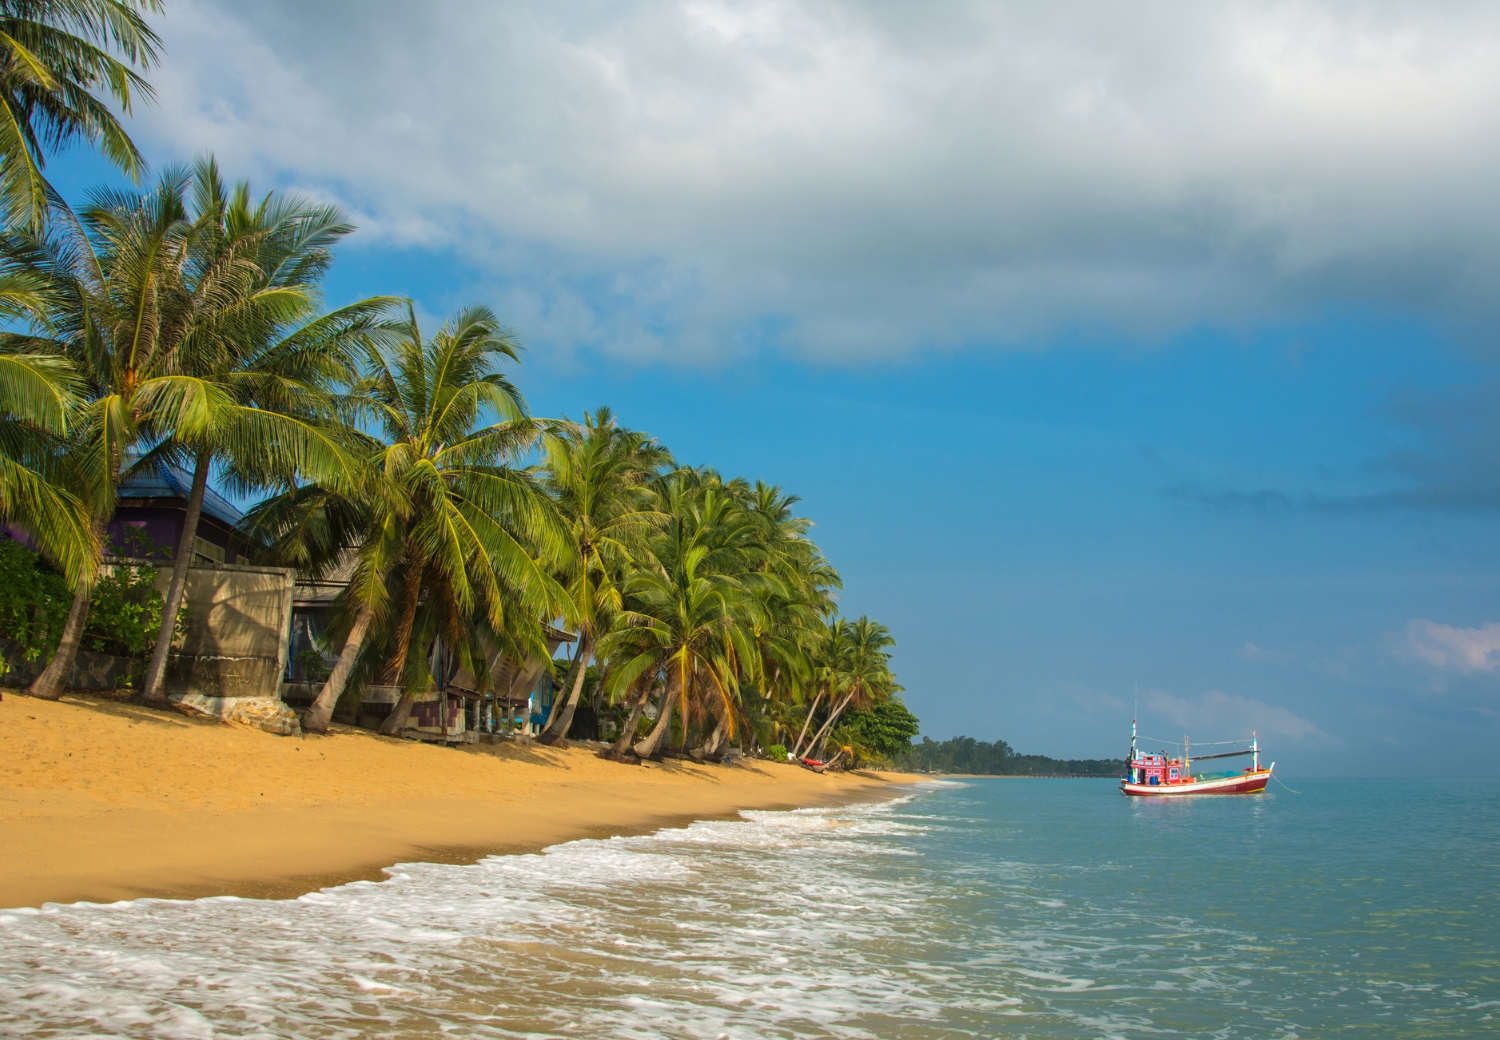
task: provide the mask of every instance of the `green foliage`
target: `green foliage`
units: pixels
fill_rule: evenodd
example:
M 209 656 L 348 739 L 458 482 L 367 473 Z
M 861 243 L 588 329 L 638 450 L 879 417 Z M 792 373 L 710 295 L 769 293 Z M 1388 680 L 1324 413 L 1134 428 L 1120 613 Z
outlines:
M 323 652 L 313 647 L 307 647 L 295 654 L 295 660 L 302 674 L 308 682 L 321 683 L 327 680 L 332 671 Z
M 159 572 L 149 564 L 135 565 L 115 564 L 109 573 L 99 578 L 94 587 L 82 643 L 83 649 L 125 657 L 139 657 L 153 645 L 161 624 L 164 596 L 154 588 Z M 149 559 L 162 553 L 162 547 L 139 528 L 127 527 L 110 545 L 110 555 L 121 560 Z M 185 603 L 178 613 L 179 627 L 186 622 L 188 611 Z
M 788 750 L 784 745 L 778 744 L 770 745 L 766 750 L 767 756 L 774 761 L 783 762 L 788 761 Z
M 917 771 L 985 775 L 1102 777 L 1123 776 L 1125 767 L 1123 760 L 1115 759 L 1091 760 L 1060 760 L 1043 756 L 1017 755 L 1004 740 L 988 743 L 961 736 L 940 743 L 923 736 L 921 743 L 896 759 L 901 767 Z
M 45 563 L 35 551 L 7 538 L 0 538 L 0 638 L 15 644 L 22 658 L 31 662 L 48 653 L 57 645 L 73 597 L 61 575 Z
M 158 571 L 149 565 L 136 567 L 120 565 L 96 582 L 91 599 L 88 619 L 83 638 L 83 647 L 88 650 L 121 656 L 133 657 L 142 654 L 153 644 L 161 622 L 163 596 L 153 588 Z
M 879 758 L 892 760 L 911 751 L 911 738 L 918 734 L 920 726 L 919 721 L 898 698 L 894 698 L 878 704 L 868 711 L 852 711 L 846 716 L 845 729 L 853 740 Z

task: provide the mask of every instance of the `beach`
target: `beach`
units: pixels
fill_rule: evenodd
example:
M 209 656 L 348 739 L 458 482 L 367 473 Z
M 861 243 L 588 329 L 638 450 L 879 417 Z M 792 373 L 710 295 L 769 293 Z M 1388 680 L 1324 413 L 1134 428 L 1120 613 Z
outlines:
M 217 895 L 283 898 L 350 881 L 382 879 L 385 868 L 400 862 L 465 863 L 496 853 L 532 851 L 570 839 L 642 833 L 675 823 L 732 816 L 741 810 L 824 806 L 888 798 L 914 777 L 866 772 L 819 775 L 793 765 L 755 761 L 726 766 L 673 761 L 634 766 L 601 760 L 590 750 L 507 744 L 445 748 L 337 726 L 328 736 L 280 737 L 235 725 L 86 696 L 50 702 L 7 692 L 0 708 L 0 907 L 155 897 L 189 898 Z

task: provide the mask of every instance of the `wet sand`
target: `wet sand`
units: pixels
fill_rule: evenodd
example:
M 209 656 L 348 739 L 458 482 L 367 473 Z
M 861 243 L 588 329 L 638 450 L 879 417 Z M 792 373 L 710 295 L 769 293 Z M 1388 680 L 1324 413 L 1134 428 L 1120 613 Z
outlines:
M 325 737 L 285 738 L 215 721 L 80 696 L 49 703 L 6 691 L 0 714 L 0 907 L 38 906 L 42 903 L 220 895 L 284 898 L 347 881 L 383 878 L 382 868 L 403 861 L 470 862 L 497 852 L 528 851 L 575 838 L 643 832 L 686 820 L 729 816 L 741 809 L 785 809 L 890 797 L 916 777 L 872 773 L 817 775 L 797 766 L 760 762 L 721 766 L 679 762 L 633 766 L 599 760 L 591 751 L 505 744 L 444 748 L 341 727 Z

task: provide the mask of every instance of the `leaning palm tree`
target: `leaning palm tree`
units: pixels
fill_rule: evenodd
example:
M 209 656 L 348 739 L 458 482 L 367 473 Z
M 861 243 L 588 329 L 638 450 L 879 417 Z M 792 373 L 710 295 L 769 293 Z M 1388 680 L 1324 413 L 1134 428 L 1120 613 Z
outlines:
M 84 139 L 97 146 L 110 161 L 134 179 L 146 169 L 143 158 L 100 93 L 105 93 L 128 115 L 136 95 L 151 98 L 151 88 L 134 69 L 147 69 L 157 61 L 160 41 L 141 14 L 162 12 L 160 0 L 0 0 L 0 210 L 9 224 L 40 228 L 48 210 L 50 190 L 42 174 L 46 153 Z
M 541 619 L 561 615 L 568 596 L 551 574 L 566 557 L 567 532 L 540 482 L 519 463 L 546 427 L 529 416 L 521 393 L 499 368 L 518 359 L 519 347 L 487 307 L 460 311 L 429 339 L 423 336 L 410 306 L 405 319 L 391 328 L 392 340 L 371 344 L 362 378 L 351 387 L 349 398 L 361 407 L 378 443 L 367 458 L 361 503 L 368 509 L 367 527 L 355 551 L 355 578 L 346 606 L 354 618 L 339 662 L 315 704 L 331 711 L 375 623 L 382 620 L 380 672 L 405 687 L 381 732 L 395 735 L 404 728 L 419 683 L 422 654 L 410 654 L 420 606 L 434 604 L 450 626 L 477 612 L 491 629 L 545 655 Z M 449 631 L 450 645 L 463 643 L 465 632 Z
M 192 354 L 249 313 L 296 312 L 307 305 L 304 290 L 264 291 L 253 256 L 235 252 L 196 266 L 193 225 L 185 206 L 188 174 L 173 169 L 146 195 L 99 192 L 79 216 L 62 207 L 49 232 L 19 253 L 28 269 L 49 279 L 48 310 L 32 335 L 12 337 L 13 348 L 66 356 L 84 385 L 77 421 L 70 426 L 67 455 L 88 512 L 91 540 L 98 545 L 115 508 L 118 485 L 130 469 L 158 465 L 185 444 L 196 443 L 220 430 L 237 430 L 248 440 L 271 420 L 263 410 L 248 406 L 193 371 Z M 91 584 L 80 582 L 57 651 L 30 688 L 36 696 L 57 698 L 72 667 L 87 618 Z M 299 451 L 315 452 L 323 443 L 289 428 L 278 442 L 290 470 Z
M 383 622 L 390 602 L 385 583 L 393 560 L 398 556 L 403 502 L 381 499 L 397 490 L 384 480 L 378 461 L 381 446 L 371 438 L 358 472 L 360 479 L 345 488 L 312 484 L 295 487 L 261 501 L 246 514 L 241 526 L 249 538 L 266 545 L 265 555 L 269 562 L 294 568 L 303 579 L 320 580 L 347 566 L 347 581 L 336 603 L 336 620 L 325 635 L 340 640 L 340 653 L 312 706 L 302 715 L 301 726 L 305 732 L 326 733 L 336 706 L 355 672 L 369 632 Z
M 541 743 L 552 744 L 566 737 L 579 701 L 587 667 L 598 637 L 621 607 L 621 582 L 642 557 L 646 535 L 666 521 L 666 515 L 653 507 L 649 484 L 670 461 L 670 454 L 646 435 L 620 428 L 607 407 L 586 415 L 581 427 L 564 428 L 545 436 L 546 482 L 569 528 L 569 558 L 563 580 L 568 593 L 566 620 L 577 627 L 580 635 L 571 672 L 564 684 L 565 695 L 555 701 L 549 722 L 539 737 Z
M 164 700 L 161 687 L 192 560 L 209 471 L 217 463 L 246 490 L 313 479 L 326 486 L 349 486 L 357 480 L 348 443 L 356 438 L 338 422 L 335 388 L 353 377 L 357 354 L 371 335 L 382 332 L 384 312 L 397 302 L 391 297 L 370 298 L 318 316 L 316 287 L 331 263 L 333 244 L 355 229 L 337 208 L 274 192 L 253 203 L 247 182 L 227 192 L 216 162 L 209 156 L 195 165 L 187 286 L 220 277 L 221 270 L 244 265 L 249 285 L 238 286 L 236 306 L 213 321 L 202 322 L 180 345 L 178 367 L 184 379 L 194 379 L 215 415 L 195 433 L 178 437 L 174 444 L 191 463 L 190 491 L 159 631 L 141 693 L 148 703 Z
M 838 675 L 837 683 L 843 688 L 843 695 L 831 709 L 825 722 L 816 734 L 801 750 L 805 755 L 821 747 L 825 736 L 850 706 L 861 709 L 901 691 L 889 669 L 889 649 L 896 643 L 885 626 L 862 615 L 845 629 L 845 635 L 836 650 L 838 660 L 834 667 Z
M 792 746 L 791 753 L 793 758 L 801 757 L 819 707 L 828 696 L 838 697 L 843 690 L 845 682 L 842 666 L 847 656 L 846 651 L 850 638 L 848 619 L 837 617 L 816 629 L 810 649 L 810 657 L 814 694 L 796 741 Z

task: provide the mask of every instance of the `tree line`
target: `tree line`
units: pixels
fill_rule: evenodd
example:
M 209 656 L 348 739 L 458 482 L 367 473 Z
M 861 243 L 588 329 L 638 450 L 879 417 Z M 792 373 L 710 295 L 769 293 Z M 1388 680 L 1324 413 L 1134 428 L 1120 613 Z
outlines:
M 546 626 L 556 622 L 577 631 L 579 646 L 541 739 L 553 743 L 566 736 L 591 661 L 606 697 L 628 715 L 614 754 L 650 757 L 675 747 L 715 756 L 731 742 L 844 765 L 896 755 L 916 730 L 889 665 L 893 637 L 878 621 L 838 616 L 838 578 L 784 489 L 681 464 L 667 448 L 600 408 L 577 419 L 534 417 L 514 379 L 522 345 L 486 306 L 467 307 L 426 331 L 405 297 L 381 296 L 326 310 L 320 288 L 352 223 L 336 206 L 227 181 L 214 158 L 164 170 L 140 190 L 98 189 L 69 206 L 42 175 L 48 152 L 84 141 L 140 182 L 146 166 L 107 102 L 125 112 L 151 89 L 140 73 L 157 62 L 161 43 L 143 16 L 161 11 L 155 0 L 0 0 L 0 205 L 5 221 L 0 278 L 0 519 L 22 530 L 71 595 L 32 695 L 59 697 L 99 604 L 100 564 L 122 481 L 165 464 L 191 475 L 184 523 L 140 686 L 141 700 L 159 704 L 208 482 L 257 499 L 242 530 L 263 561 L 293 567 L 307 579 L 349 573 L 325 637 L 332 668 L 302 724 L 323 732 L 340 697 L 377 682 L 403 690 L 383 729 L 399 733 L 418 694 L 444 682 L 427 651 L 439 638 L 455 663 L 483 683 L 490 660 L 546 654 Z
M 940 743 L 923 736 L 921 742 L 898 751 L 892 757 L 901 768 L 919 772 L 982 775 L 1071 777 L 1122 777 L 1126 766 L 1123 759 L 1099 759 L 1065 760 L 1035 755 L 1018 755 L 1003 739 L 991 743 L 960 736 Z

